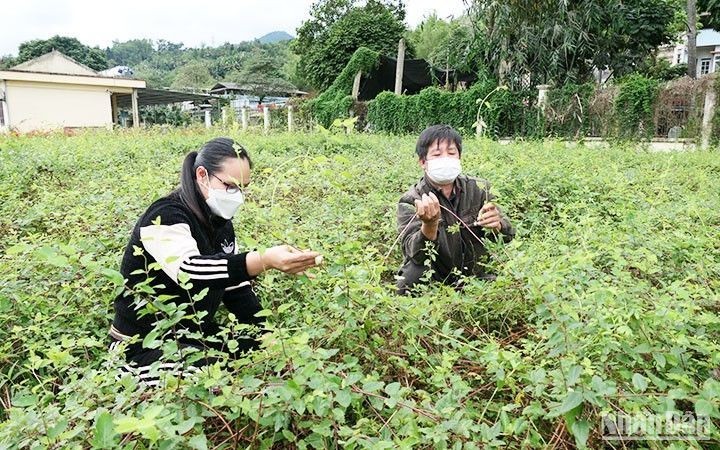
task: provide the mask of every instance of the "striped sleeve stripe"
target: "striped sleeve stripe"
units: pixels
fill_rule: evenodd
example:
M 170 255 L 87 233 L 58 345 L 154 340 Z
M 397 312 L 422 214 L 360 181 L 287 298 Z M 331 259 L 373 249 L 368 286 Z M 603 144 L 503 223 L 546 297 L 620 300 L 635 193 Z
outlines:
M 204 259 L 193 257 L 183 261 L 183 265 L 187 265 L 210 266 L 223 266 L 221 265 L 227 266 L 229 260 L 225 259 Z
M 246 286 L 251 286 L 251 284 L 248 280 L 237 285 L 228 287 L 224 290 L 227 292 L 227 291 L 231 291 Z
M 194 379 L 196 375 L 200 372 L 200 368 L 193 366 L 180 367 L 176 364 L 167 363 L 159 365 L 157 372 L 153 373 L 150 372 L 151 366 L 145 366 L 135 367 L 127 365 L 119 367 L 119 372 L 116 379 L 120 380 L 124 374 L 130 375 L 134 377 L 138 385 L 148 387 L 156 387 L 160 385 L 168 375 L 185 379 Z
M 196 372 L 200 370 L 199 368 L 190 365 L 183 367 L 176 363 L 162 363 L 154 367 L 152 365 L 134 366 L 128 364 L 122 365 L 119 369 L 126 372 L 141 376 L 148 374 L 152 371 L 156 371 L 159 373 L 167 372 L 167 371 L 180 373 Z
M 229 273 L 203 274 L 199 274 L 188 271 L 183 270 L 183 272 L 187 274 L 191 279 L 200 280 L 206 280 L 225 279 L 229 278 Z
M 227 267 L 209 266 L 196 266 L 183 264 L 180 268 L 184 271 L 188 272 L 205 273 L 227 273 Z

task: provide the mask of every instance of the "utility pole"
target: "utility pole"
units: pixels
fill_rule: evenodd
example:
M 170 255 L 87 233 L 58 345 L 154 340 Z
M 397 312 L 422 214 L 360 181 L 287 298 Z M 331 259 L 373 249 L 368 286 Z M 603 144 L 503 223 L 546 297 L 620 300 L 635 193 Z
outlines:
M 405 43 L 404 39 L 400 39 L 398 46 L 398 52 L 396 64 L 395 92 L 395 94 L 400 95 L 402 94 L 402 85 L 404 68 L 405 48 Z
M 688 68 L 687 75 L 692 79 L 697 78 L 697 51 L 696 47 L 697 27 L 697 15 L 696 0 L 687 0 L 687 11 L 688 27 L 687 40 L 688 62 L 687 60 Z

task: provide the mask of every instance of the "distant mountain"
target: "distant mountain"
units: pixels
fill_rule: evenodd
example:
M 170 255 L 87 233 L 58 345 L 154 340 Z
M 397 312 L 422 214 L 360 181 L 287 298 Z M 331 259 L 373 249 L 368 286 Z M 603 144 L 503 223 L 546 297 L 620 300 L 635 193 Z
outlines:
M 284 31 L 275 31 L 267 34 L 257 39 L 261 44 L 275 43 L 283 41 L 291 40 L 295 37 Z

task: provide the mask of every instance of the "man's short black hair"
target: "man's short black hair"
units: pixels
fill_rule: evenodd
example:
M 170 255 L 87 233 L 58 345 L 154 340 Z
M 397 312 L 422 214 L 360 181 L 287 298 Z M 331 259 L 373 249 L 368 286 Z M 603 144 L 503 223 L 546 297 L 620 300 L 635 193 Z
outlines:
M 458 154 L 461 155 L 462 151 L 462 137 L 455 129 L 448 125 L 433 125 L 426 128 L 420 135 L 416 144 L 416 152 L 420 159 L 426 159 L 427 154 L 430 146 L 437 141 L 439 142 L 446 141 L 454 143 L 458 150 Z

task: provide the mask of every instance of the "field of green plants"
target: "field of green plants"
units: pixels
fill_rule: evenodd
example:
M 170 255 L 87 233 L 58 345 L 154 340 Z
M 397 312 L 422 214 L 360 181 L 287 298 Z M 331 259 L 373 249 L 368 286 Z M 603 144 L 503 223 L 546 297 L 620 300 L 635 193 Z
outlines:
M 463 152 L 464 172 L 491 180 L 499 202 L 518 229 L 512 244 L 490 244 L 497 282 L 470 280 L 464 292 L 433 284 L 418 298 L 397 297 L 394 292 L 394 273 L 402 257 L 395 241 L 395 205 L 400 195 L 422 175 L 414 154 L 414 138 L 332 133 L 262 135 L 192 129 L 85 133 L 71 136 L 0 137 L 0 448 L 456 448 L 705 448 L 717 445 L 720 396 L 720 317 L 720 157 L 718 152 L 652 153 L 636 146 L 618 144 L 609 149 L 569 148 L 555 141 L 503 144 L 469 138 Z M 159 388 L 142 387 L 130 376 L 121 377 L 106 349 L 113 298 L 124 283 L 117 270 L 133 224 L 148 205 L 175 187 L 183 155 L 211 138 L 229 134 L 247 147 L 256 165 L 248 201 L 234 221 L 241 248 L 255 248 L 284 242 L 321 252 L 326 260 L 313 279 L 267 272 L 257 284 L 269 330 L 261 349 L 223 368 L 215 365 L 192 380 L 169 377 Z M 636 414 L 691 413 L 713 419 L 711 441 L 604 442 L 600 433 L 604 413 Z

